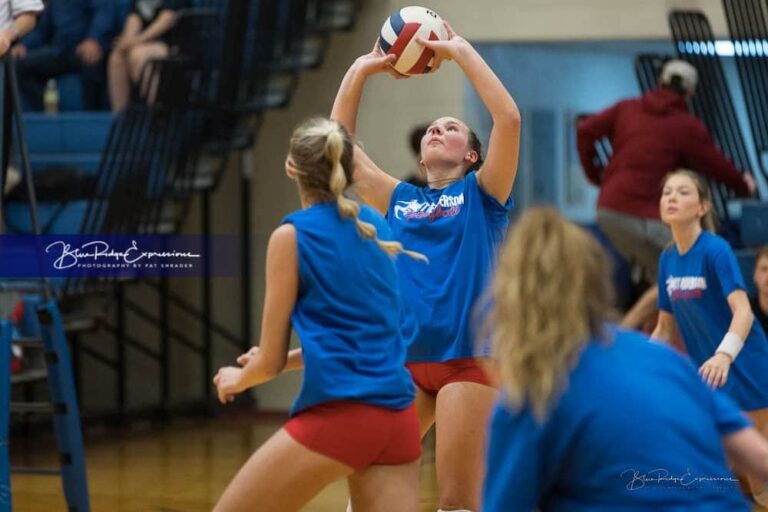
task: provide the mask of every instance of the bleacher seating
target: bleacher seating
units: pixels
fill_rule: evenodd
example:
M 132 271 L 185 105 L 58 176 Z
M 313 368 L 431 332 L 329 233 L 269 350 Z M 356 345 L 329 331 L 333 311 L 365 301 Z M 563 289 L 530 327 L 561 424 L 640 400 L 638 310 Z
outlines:
M 44 114 L 26 113 L 24 119 L 31 164 L 37 178 L 39 201 L 39 212 L 44 233 L 61 234 L 78 232 L 85 210 L 87 189 L 77 192 L 86 177 L 97 173 L 113 117 L 110 112 L 70 112 L 53 116 Z M 30 233 L 32 229 L 25 187 L 22 183 L 12 194 L 6 207 L 6 222 L 11 232 Z M 75 192 L 69 197 L 61 197 L 68 191 Z M 55 178 L 50 184 L 49 178 Z

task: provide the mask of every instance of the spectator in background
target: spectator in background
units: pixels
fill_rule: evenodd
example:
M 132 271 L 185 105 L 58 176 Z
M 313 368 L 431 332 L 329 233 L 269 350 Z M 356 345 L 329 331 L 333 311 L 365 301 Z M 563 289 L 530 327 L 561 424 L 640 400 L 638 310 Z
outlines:
M 671 239 L 670 231 L 660 220 L 658 207 L 662 180 L 667 173 L 679 168 L 689 168 L 726 185 L 740 195 L 753 195 L 756 183 L 749 173 L 739 171 L 718 149 L 703 123 L 688 112 L 686 100 L 694 95 L 698 79 L 697 70 L 690 64 L 681 60 L 671 60 L 664 65 L 657 88 L 638 98 L 624 100 L 593 116 L 588 116 L 577 125 L 577 144 L 582 165 L 587 178 L 591 183 L 600 187 L 597 205 L 597 223 L 617 250 L 632 264 L 642 269 L 644 281 L 651 286 L 623 318 L 622 326 L 640 328 L 654 313 L 658 291 L 655 285 L 659 256 Z M 602 171 L 597 164 L 596 141 L 608 137 L 614 153 Z
M 757 294 L 749 299 L 755 316 L 755 317 L 763 327 L 764 331 L 768 334 L 768 244 L 758 249 L 756 259 L 753 277 L 754 282 L 757 288 Z
M 5 57 L 13 44 L 33 30 L 37 20 L 37 15 L 43 10 L 44 6 L 41 0 L 0 0 L 0 59 Z M 2 123 L 3 134 L 2 141 L 3 147 L 0 171 L 0 194 L 4 194 L 11 190 L 20 180 L 20 175 L 18 171 L 8 166 L 11 141 L 11 118 L 12 114 L 10 94 L 4 94 L 4 116 Z M 0 232 L 2 232 L 2 221 L 0 217 Z
M 132 11 L 127 18 L 122 32 L 115 42 L 114 48 L 109 58 L 108 69 L 109 92 L 112 111 L 117 112 L 123 109 L 129 102 L 132 85 L 141 87 L 144 98 L 153 96 L 150 84 L 140 82 L 142 71 L 148 60 L 165 58 L 169 52 L 169 46 L 162 38 L 176 21 L 176 9 L 184 7 L 179 0 L 136 0 Z
M 49 0 L 37 28 L 12 49 L 16 62 L 21 93 L 26 107 L 38 111 L 43 109 L 43 94 L 45 85 L 49 79 L 72 73 L 79 73 L 82 79 L 84 108 L 88 110 L 96 110 L 104 107 L 105 75 L 105 57 L 113 34 L 114 6 L 112 0 Z

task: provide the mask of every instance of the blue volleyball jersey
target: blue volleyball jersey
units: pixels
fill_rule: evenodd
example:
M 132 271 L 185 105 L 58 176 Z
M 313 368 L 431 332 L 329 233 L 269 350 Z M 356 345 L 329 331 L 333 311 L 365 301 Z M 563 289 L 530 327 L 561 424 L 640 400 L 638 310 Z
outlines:
M 538 422 L 528 407 L 515 412 L 500 400 L 491 417 L 483 511 L 599 512 L 627 510 L 646 511 L 713 512 L 748 511 L 737 482 L 727 465 L 720 438 L 749 426 L 749 422 L 726 394 L 707 389 L 688 359 L 638 333 L 616 329 L 611 340 L 589 343 L 569 377 L 568 386 L 543 422 Z
M 373 240 L 365 240 L 358 234 L 354 221 L 340 217 L 335 203 L 321 203 L 288 215 L 282 222 L 292 224 L 296 229 L 300 280 L 298 296 L 292 316 L 292 324 L 301 342 L 305 367 L 302 388 L 292 407 L 291 415 L 318 404 L 336 400 L 357 401 L 392 409 L 404 409 L 412 403 L 415 391 L 411 378 L 404 366 L 406 349 L 400 330 L 402 305 L 394 262 Z M 359 218 L 374 225 L 381 240 L 392 239 L 384 217 L 367 207 L 362 207 Z
M 402 181 L 394 190 L 390 202 L 387 218 L 394 237 L 408 249 L 422 253 L 429 258 L 429 264 L 406 258 L 399 258 L 397 262 L 406 308 L 415 319 L 415 328 L 407 330 L 408 360 L 414 362 L 438 362 L 481 355 L 474 350 L 471 333 L 472 307 L 486 286 L 508 223 L 508 212 L 514 204 L 510 197 L 503 205 L 480 188 L 474 171 L 443 189 L 420 188 Z
M 689 355 L 698 366 L 713 356 L 723 337 L 728 331 L 733 316 L 726 297 L 736 290 L 745 290 L 744 282 L 736 259 L 728 243 L 718 236 L 704 231 L 685 254 L 681 255 L 674 244 L 661 254 L 658 279 L 659 291 L 658 307 L 662 310 L 673 314 Z M 731 366 L 726 385 L 722 388 L 746 411 L 768 407 L 768 345 L 760 322 L 754 322 L 742 350 Z

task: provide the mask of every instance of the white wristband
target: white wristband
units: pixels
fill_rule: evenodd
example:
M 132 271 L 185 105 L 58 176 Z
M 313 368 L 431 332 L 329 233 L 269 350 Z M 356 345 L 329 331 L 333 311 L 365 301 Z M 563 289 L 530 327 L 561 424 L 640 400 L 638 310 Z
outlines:
M 744 341 L 736 334 L 730 331 L 726 333 L 716 351 L 716 352 L 723 352 L 729 355 L 734 361 L 744 346 Z
M 766 486 L 761 493 L 753 496 L 754 500 L 760 505 L 768 507 L 768 486 Z

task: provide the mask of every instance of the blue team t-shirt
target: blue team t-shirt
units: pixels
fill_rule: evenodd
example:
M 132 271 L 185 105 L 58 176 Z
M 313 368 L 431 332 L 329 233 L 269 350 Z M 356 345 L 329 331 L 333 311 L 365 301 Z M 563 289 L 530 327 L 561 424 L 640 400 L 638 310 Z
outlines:
M 335 203 L 321 203 L 288 215 L 282 222 L 292 224 L 296 228 L 300 282 L 297 300 L 292 316 L 292 324 L 301 342 L 305 369 L 302 388 L 291 409 L 291 415 L 318 404 L 338 400 L 357 401 L 392 409 L 404 409 L 412 403 L 415 392 L 411 377 L 405 367 L 406 347 L 400 330 L 402 304 L 394 262 L 373 240 L 365 240 L 358 234 L 354 221 L 340 217 Z M 369 207 L 361 207 L 360 219 L 374 225 L 381 240 L 393 239 L 384 218 Z
M 514 204 L 510 197 L 503 205 L 481 188 L 477 182 L 476 171 L 472 171 L 464 178 L 442 189 L 420 188 L 402 181 L 394 190 L 389 205 L 387 220 L 394 236 L 407 249 L 422 253 L 429 258 L 429 264 L 407 258 L 398 258 L 397 264 L 407 311 L 415 320 L 405 332 L 408 349 L 408 362 L 439 362 L 478 355 L 474 349 L 471 335 L 472 307 L 486 286 L 500 245 L 509 222 L 507 214 Z
M 674 317 L 690 357 L 699 366 L 715 354 L 716 349 L 729 328 L 733 316 L 726 297 L 736 290 L 745 290 L 744 282 L 736 259 L 728 243 L 719 236 L 703 231 L 689 250 L 681 255 L 674 244 L 661 254 L 658 279 L 659 293 L 658 305 L 661 310 L 671 313 Z M 723 388 L 743 409 L 748 411 L 768 407 L 768 345 L 760 322 L 754 322 L 742 350 L 731 366 L 726 384 Z
M 708 389 L 688 360 L 667 347 L 648 341 L 647 337 L 635 332 L 612 329 L 607 341 L 590 341 L 570 375 L 567 389 L 542 423 L 537 422 L 529 408 L 513 412 L 500 400 L 491 418 L 483 510 L 488 512 L 531 511 L 538 508 L 542 512 L 598 512 L 627 510 L 646 511 L 713 512 L 748 511 L 737 481 L 728 468 L 720 437 L 748 427 L 750 423 L 726 394 Z

